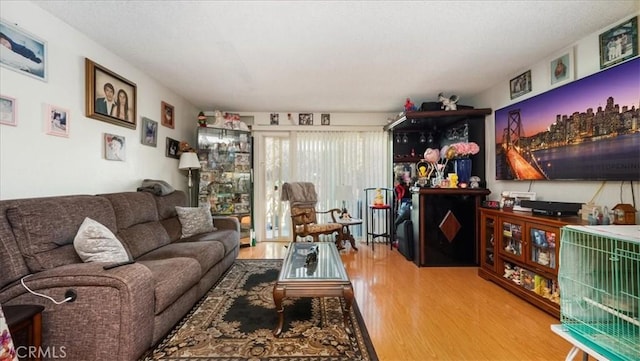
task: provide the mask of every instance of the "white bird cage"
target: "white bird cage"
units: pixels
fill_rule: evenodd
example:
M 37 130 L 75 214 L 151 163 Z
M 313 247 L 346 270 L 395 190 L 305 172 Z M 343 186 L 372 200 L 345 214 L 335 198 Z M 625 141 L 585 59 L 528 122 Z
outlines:
M 612 360 L 636 361 L 640 359 L 640 226 L 563 226 L 560 247 L 560 259 L 558 279 L 561 292 L 561 322 L 570 333 L 575 337 Z

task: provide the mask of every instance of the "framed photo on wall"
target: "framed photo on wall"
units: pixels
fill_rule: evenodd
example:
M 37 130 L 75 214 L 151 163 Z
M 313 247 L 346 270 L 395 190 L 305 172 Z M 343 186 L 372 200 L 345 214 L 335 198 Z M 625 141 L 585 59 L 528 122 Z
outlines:
M 48 104 L 45 117 L 45 124 L 46 134 L 63 137 L 69 137 L 69 133 L 70 123 L 69 125 L 70 115 L 69 110 L 56 106 Z
M 89 59 L 85 57 L 86 107 L 86 116 L 95 119 L 133 129 L 136 128 L 137 103 L 136 84 L 107 69 L 95 63 Z
M 279 123 L 279 113 L 271 113 L 270 116 L 270 125 L 278 125 Z
M 313 125 L 313 113 L 300 113 L 299 116 L 299 125 Z
M 166 157 L 172 158 L 179 159 L 178 150 L 179 152 L 179 146 L 180 142 L 177 140 L 167 137 L 166 140 L 166 154 L 165 152 Z
M 126 155 L 126 138 L 123 136 L 106 133 L 104 134 L 105 154 L 105 159 L 109 160 L 118 161 L 125 161 Z
M 531 69 L 525 72 L 510 80 L 510 98 L 514 99 L 523 95 L 531 91 L 532 90 L 531 79 Z
M 561 52 L 552 57 L 549 63 L 548 73 L 550 78 L 550 84 L 553 86 L 557 86 L 566 82 L 572 81 L 574 78 L 574 52 L 573 47 Z
M 7 68 L 20 73 L 46 82 L 48 77 L 47 66 L 47 42 L 11 24 L 3 19 L 0 19 L 0 36 L 4 46 L 0 60 L 0 65 Z
M 142 117 L 141 136 L 141 143 L 144 145 L 155 147 L 157 146 L 157 136 L 158 126 L 157 128 L 158 123 L 157 122 L 145 117 Z
M 8 96 L 0 95 L 0 124 L 3 124 L 13 126 L 17 126 L 17 112 L 16 114 L 17 106 L 16 99 Z
M 161 104 L 161 121 L 162 125 L 170 128 L 174 129 L 175 125 L 175 114 L 174 107 L 166 102 L 162 101 Z
M 603 69 L 626 60 L 634 57 L 638 55 L 638 17 L 636 16 L 606 31 L 599 36 L 600 68 Z
M 321 125 L 330 125 L 330 114 L 321 114 Z

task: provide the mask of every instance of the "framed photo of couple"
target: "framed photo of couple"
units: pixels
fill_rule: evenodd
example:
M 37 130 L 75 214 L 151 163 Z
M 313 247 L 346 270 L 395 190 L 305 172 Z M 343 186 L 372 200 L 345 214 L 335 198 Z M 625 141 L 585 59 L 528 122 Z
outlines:
M 136 129 L 137 101 L 136 84 L 117 74 L 101 66 L 87 58 L 85 59 L 86 93 L 86 116 L 92 118 L 129 128 Z

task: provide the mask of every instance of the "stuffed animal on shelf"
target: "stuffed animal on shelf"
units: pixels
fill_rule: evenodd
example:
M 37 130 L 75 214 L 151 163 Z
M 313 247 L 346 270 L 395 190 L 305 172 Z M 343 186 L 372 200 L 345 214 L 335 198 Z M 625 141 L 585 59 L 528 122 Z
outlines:
M 438 95 L 438 99 L 442 104 L 441 108 L 447 111 L 450 110 L 457 110 L 457 106 L 456 103 L 457 103 L 459 99 L 457 95 L 453 95 L 448 98 L 447 98 L 442 94 L 444 93 L 439 93 Z
M 219 128 L 224 128 L 225 124 L 225 120 L 223 115 L 221 111 L 217 110 L 215 110 L 214 112 L 215 124 L 214 122 L 213 126 Z
M 417 109 L 413 102 L 411 102 L 410 98 L 406 98 L 406 101 L 404 107 L 405 111 L 416 111 Z

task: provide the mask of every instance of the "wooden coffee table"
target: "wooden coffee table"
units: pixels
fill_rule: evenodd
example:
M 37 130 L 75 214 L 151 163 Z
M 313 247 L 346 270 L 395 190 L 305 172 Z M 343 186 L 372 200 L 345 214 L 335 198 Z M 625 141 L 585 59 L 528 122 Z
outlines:
M 343 320 L 347 333 L 352 333 L 348 326 L 349 313 L 354 297 L 353 287 L 348 277 L 336 246 L 333 242 L 292 242 L 288 247 L 288 251 L 283 263 L 279 276 L 274 286 L 273 294 L 276 310 L 279 316 L 278 323 L 274 333 L 277 337 L 282 331 L 284 320 L 283 298 L 288 297 L 343 297 L 346 305 L 343 309 Z M 318 246 L 317 262 L 306 265 L 306 257 L 312 246 Z

